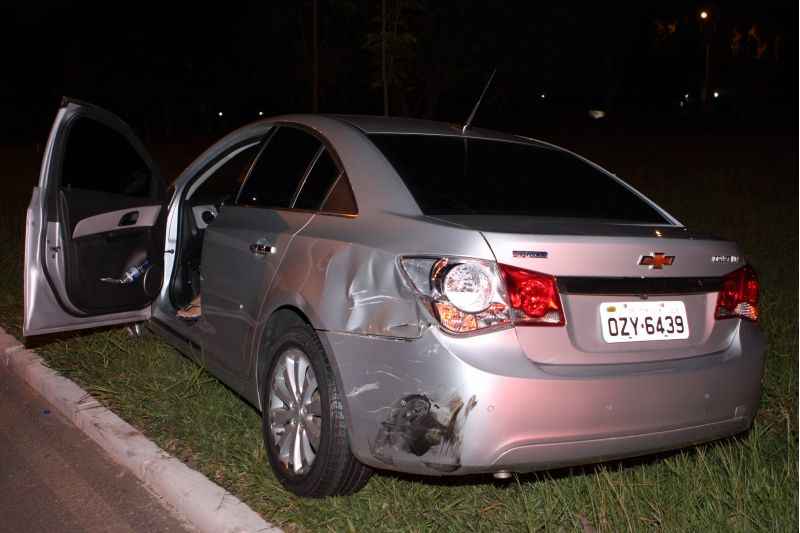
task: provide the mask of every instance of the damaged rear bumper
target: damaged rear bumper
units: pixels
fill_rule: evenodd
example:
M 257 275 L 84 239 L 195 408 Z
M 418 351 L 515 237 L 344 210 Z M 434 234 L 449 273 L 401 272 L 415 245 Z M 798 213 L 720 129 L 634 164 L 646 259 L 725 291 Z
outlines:
M 658 362 L 606 365 L 544 365 L 533 363 L 522 352 L 513 329 L 464 338 L 453 338 L 432 327 L 414 341 L 320 331 L 320 335 L 332 358 L 347 409 L 352 451 L 360 461 L 375 467 L 413 473 L 433 475 L 482 473 L 503 470 L 524 472 L 646 454 L 721 438 L 746 430 L 750 426 L 760 398 L 764 343 L 760 330 L 750 323 L 741 323 L 727 350 L 702 356 Z

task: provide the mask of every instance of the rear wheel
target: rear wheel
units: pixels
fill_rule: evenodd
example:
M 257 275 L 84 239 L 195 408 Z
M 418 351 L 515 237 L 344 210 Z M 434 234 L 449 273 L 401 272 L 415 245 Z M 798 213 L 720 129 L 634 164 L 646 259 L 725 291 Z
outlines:
M 305 324 L 289 326 L 272 345 L 270 366 L 263 381 L 262 404 L 262 425 L 265 445 L 270 463 L 279 481 L 288 489 L 299 496 L 318 497 L 350 494 L 364 487 L 371 474 L 371 469 L 357 461 L 351 453 L 342 402 L 333 373 L 322 346 L 314 331 Z

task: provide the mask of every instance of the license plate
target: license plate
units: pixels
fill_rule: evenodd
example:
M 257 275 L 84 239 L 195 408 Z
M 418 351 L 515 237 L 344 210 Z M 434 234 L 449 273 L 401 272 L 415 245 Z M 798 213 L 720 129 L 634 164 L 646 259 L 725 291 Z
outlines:
M 600 311 L 602 334 L 604 341 L 608 343 L 685 339 L 689 338 L 689 327 L 684 303 L 680 301 L 633 301 L 631 302 L 606 302 L 601 304 Z

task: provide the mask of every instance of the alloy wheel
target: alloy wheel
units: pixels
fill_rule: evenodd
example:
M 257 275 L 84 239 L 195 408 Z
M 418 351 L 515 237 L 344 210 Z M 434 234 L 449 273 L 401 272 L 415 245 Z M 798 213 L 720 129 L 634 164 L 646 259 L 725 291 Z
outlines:
M 311 469 L 319 449 L 322 427 L 322 413 L 318 382 L 308 356 L 299 348 L 291 347 L 281 353 L 272 373 L 269 394 L 269 432 L 280 462 L 289 474 L 304 475 Z

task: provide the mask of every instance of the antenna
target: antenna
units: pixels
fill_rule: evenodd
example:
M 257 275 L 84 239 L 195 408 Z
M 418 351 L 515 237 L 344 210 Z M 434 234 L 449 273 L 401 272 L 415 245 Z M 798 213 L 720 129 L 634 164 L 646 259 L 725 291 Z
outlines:
M 491 84 L 496 73 L 497 68 L 495 68 L 489 78 L 480 96 L 468 118 L 462 128 L 462 134 L 466 133 L 469 128 L 482 101 L 486 92 Z

